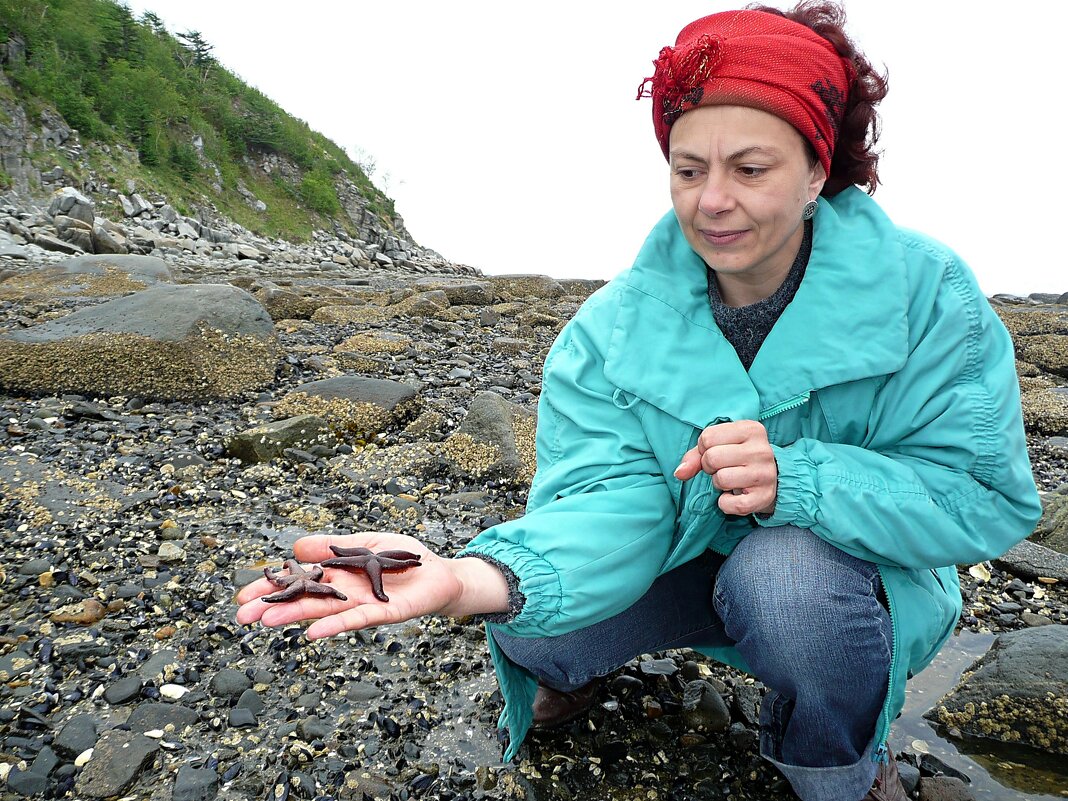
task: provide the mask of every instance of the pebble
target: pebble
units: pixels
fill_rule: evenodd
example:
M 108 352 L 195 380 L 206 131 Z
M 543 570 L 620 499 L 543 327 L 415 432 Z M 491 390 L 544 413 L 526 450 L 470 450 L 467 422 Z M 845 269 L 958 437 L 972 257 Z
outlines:
M 180 685 L 168 683 L 161 686 L 159 690 L 161 696 L 169 700 L 175 701 L 180 699 L 189 692 L 189 688 Z
M 210 681 L 210 691 L 214 697 L 229 698 L 237 698 L 246 690 L 252 688 L 252 681 L 244 672 L 229 668 L 224 668 L 216 673 Z
M 215 770 L 193 767 L 189 765 L 182 765 L 178 771 L 171 794 L 171 801 L 210 801 L 216 797 L 219 789 L 219 776 Z
M 104 690 L 103 698 L 110 704 L 115 705 L 127 703 L 136 699 L 140 696 L 142 685 L 142 678 L 135 676 L 131 676 L 120 679 L 111 685 Z
M 230 710 L 228 719 L 230 728 L 239 728 L 254 727 L 258 725 L 255 713 L 251 709 L 238 707 Z

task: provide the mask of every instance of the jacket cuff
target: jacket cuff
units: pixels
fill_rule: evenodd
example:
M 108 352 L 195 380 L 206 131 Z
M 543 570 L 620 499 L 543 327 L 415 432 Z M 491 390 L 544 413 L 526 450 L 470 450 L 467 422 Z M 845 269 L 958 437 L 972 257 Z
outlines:
M 483 553 L 473 552 L 467 552 L 466 556 L 480 559 L 495 566 L 504 575 L 508 588 L 508 610 L 504 612 L 476 614 L 472 616 L 472 623 L 496 623 L 500 624 L 509 623 L 515 619 L 521 611 L 526 601 L 525 597 L 519 588 L 519 580 L 511 568 L 498 560 Z
M 546 559 L 519 544 L 498 540 L 476 541 L 468 544 L 456 557 L 475 556 L 503 565 L 510 569 L 518 579 L 518 591 L 525 599 L 517 615 L 506 623 L 508 632 L 516 636 L 549 636 L 545 624 L 558 616 L 562 602 L 562 590 L 558 573 Z
M 771 446 L 777 463 L 778 481 L 775 508 L 771 515 L 754 515 L 756 522 L 763 527 L 773 527 L 791 525 L 810 530 L 815 526 L 820 495 L 816 483 L 816 466 L 801 446 L 795 444 L 787 447 Z

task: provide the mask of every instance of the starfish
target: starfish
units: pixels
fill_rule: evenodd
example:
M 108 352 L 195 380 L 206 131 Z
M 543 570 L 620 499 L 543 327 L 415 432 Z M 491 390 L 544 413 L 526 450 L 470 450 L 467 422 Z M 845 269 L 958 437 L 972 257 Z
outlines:
M 261 600 L 268 603 L 275 603 L 288 601 L 304 595 L 316 595 L 331 596 L 347 601 L 347 596 L 328 584 L 319 583 L 325 573 L 320 566 L 314 566 L 310 571 L 305 569 L 295 560 L 291 559 L 284 562 L 284 568 L 289 570 L 289 575 L 282 577 L 265 566 L 264 575 L 269 581 L 283 590 L 270 595 L 262 596 Z
M 335 557 L 320 562 L 323 566 L 357 570 L 361 570 L 366 573 L 370 581 L 373 594 L 379 600 L 385 602 L 390 601 L 382 586 L 382 572 L 402 572 L 411 568 L 420 566 L 420 555 L 402 550 L 389 550 L 375 553 L 366 548 L 360 547 L 346 548 L 338 546 L 329 546 Z

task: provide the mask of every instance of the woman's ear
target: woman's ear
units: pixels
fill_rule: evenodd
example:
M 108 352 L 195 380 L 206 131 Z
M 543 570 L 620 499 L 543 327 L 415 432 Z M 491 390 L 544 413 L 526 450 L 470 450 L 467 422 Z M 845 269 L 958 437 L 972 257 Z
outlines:
M 820 161 L 816 161 L 812 169 L 809 186 L 809 199 L 814 200 L 818 197 L 828 177 L 823 165 Z
M 808 200 L 816 200 L 823 189 L 823 184 L 827 184 L 827 170 L 824 170 L 822 162 L 818 161 L 813 165 L 812 172 L 812 176 L 808 182 Z

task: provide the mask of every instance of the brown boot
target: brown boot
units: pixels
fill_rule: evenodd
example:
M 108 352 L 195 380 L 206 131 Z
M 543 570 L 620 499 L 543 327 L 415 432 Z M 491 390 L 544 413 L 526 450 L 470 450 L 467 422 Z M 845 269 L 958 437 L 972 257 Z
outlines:
M 909 801 L 908 797 L 900 779 L 893 754 L 887 750 L 887 762 L 878 764 L 878 771 L 872 787 L 862 801 Z
M 542 685 L 539 683 L 533 705 L 533 714 L 532 729 L 550 729 L 564 724 L 578 717 L 591 707 L 595 700 L 602 683 L 601 679 L 596 679 L 572 691 L 558 691 Z

